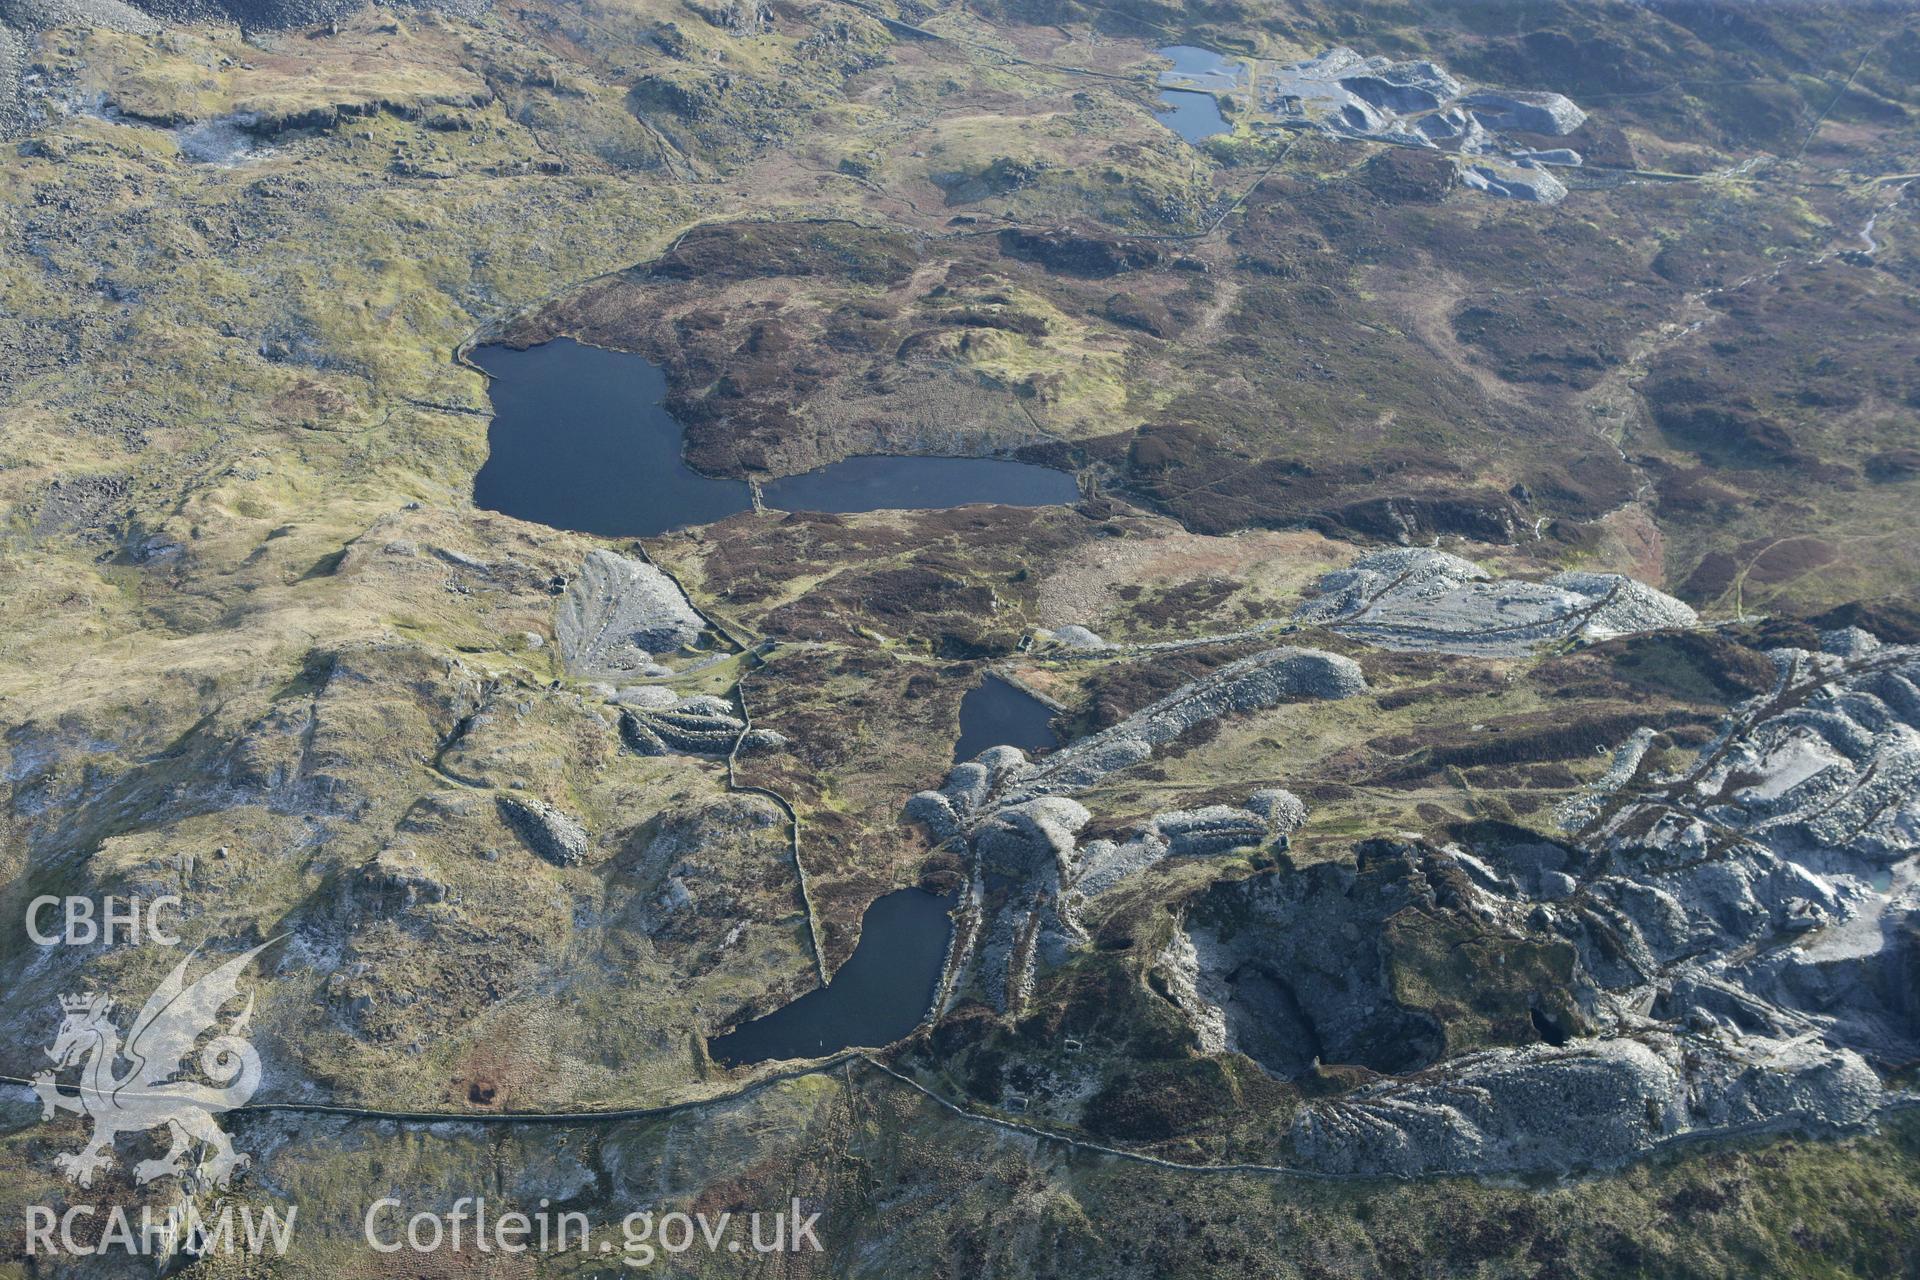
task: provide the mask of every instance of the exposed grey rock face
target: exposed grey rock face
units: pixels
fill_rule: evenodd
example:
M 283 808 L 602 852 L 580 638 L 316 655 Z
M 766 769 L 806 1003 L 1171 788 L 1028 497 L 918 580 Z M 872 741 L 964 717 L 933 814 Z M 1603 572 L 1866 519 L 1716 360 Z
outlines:
M 1363 693 L 1367 686 L 1358 664 L 1343 656 L 1306 648 L 1280 647 L 1240 659 L 1186 685 L 1108 729 L 1078 741 L 1019 772 L 1006 791 L 1006 803 L 1045 794 L 1073 793 L 1092 785 L 1111 773 L 1151 757 L 1154 750 L 1195 725 L 1227 715 L 1266 709 L 1294 699 L 1340 699 Z
M 1217 1005 L 1206 1000 L 1199 992 L 1200 960 L 1191 935 L 1183 930 L 1176 930 L 1158 958 L 1158 968 L 1166 977 L 1169 998 L 1187 1013 L 1195 1033 L 1196 1044 L 1202 1053 L 1217 1054 L 1229 1051 L 1230 1041 L 1224 1013 Z
M 1190 811 L 1173 811 L 1155 814 L 1144 829 L 1125 841 L 1095 840 L 1083 846 L 1068 878 L 1073 905 L 1095 897 L 1164 858 L 1178 856 L 1214 856 L 1242 849 L 1256 849 L 1286 837 L 1306 818 L 1303 805 L 1296 815 L 1281 808 L 1271 817 L 1256 811 L 1251 800 L 1247 809 L 1217 804 Z
M 1854 1126 L 1870 1118 L 1881 1096 L 1879 1081 L 1857 1054 L 1812 1043 L 1757 1039 L 1734 1044 L 1655 1032 L 1638 1039 L 1620 1038 L 1483 1053 L 1450 1061 L 1441 1077 L 1382 1081 L 1335 1099 L 1310 1101 L 1296 1114 L 1291 1139 L 1299 1158 L 1324 1171 L 1408 1176 L 1455 1172 L 1564 1172 L 1612 1165 L 1683 1134 L 1756 1125 Z
M 1291 699 L 1337 699 L 1356 695 L 1368 687 L 1359 666 L 1350 659 L 1310 648 L 1281 647 L 1240 659 L 1186 685 L 1108 729 L 1078 741 L 1034 764 L 1014 747 L 996 747 L 952 769 L 940 790 L 919 792 L 907 803 L 906 817 L 926 824 L 938 840 L 950 838 L 970 828 L 992 809 L 1051 795 L 1073 794 L 1116 772 L 1151 758 L 1155 749 L 1197 724 L 1227 715 L 1269 708 Z
M 1490 130 L 1523 132 L 1559 136 L 1574 132 L 1586 121 L 1586 113 L 1564 96 L 1556 93 L 1522 92 L 1505 92 L 1481 89 L 1460 98 L 1460 105 L 1469 110 Z
M 1107 647 L 1107 642 L 1097 634 L 1086 627 L 1072 624 L 1051 630 L 1051 637 L 1054 642 L 1067 648 L 1084 649 L 1098 649 Z
M 1390 648 L 1513 657 L 1542 644 L 1576 638 L 1592 640 L 1643 631 L 1697 625 L 1697 615 L 1686 604 L 1622 575 L 1568 572 L 1541 583 L 1493 578 L 1485 569 L 1456 555 L 1426 548 L 1399 548 L 1371 554 L 1319 580 L 1318 594 L 1295 611 L 1297 624 L 1322 626 Z
M 361 866 L 353 878 L 352 896 L 361 909 L 375 916 L 394 916 L 424 905 L 445 902 L 450 894 L 447 885 L 422 864 L 417 854 L 410 850 L 387 848 Z
M 16 137 L 28 126 L 22 82 L 27 63 L 26 45 L 20 34 L 0 20 L 0 139 Z
M 1168 951 L 1170 997 L 1185 1010 L 1199 1043 L 1243 1052 L 1283 1079 L 1306 1076 L 1322 1063 L 1362 1066 L 1390 1077 L 1301 1107 L 1289 1136 L 1293 1159 L 1328 1172 L 1367 1174 L 1562 1172 L 1613 1164 L 1685 1134 L 1753 1127 L 1836 1127 L 1867 1121 L 1886 1096 L 1867 1058 L 1907 1062 L 1919 1010 L 1898 980 L 1852 967 L 1759 992 L 1748 981 L 1752 955 L 1800 949 L 1806 913 L 1844 912 L 1846 897 L 1789 864 L 1746 850 L 1660 872 L 1593 851 L 1513 838 L 1474 852 L 1372 840 L 1360 847 L 1357 868 L 1322 863 L 1217 885 L 1190 906 L 1179 940 Z M 1534 990 L 1535 1023 L 1548 1043 L 1447 1057 L 1441 1031 L 1422 1010 L 1404 1007 L 1394 972 L 1429 962 L 1389 938 L 1407 919 L 1439 921 L 1439 938 L 1480 935 L 1482 945 L 1522 944 L 1542 964 L 1534 980 L 1571 962 L 1570 986 Z M 1906 1040 L 1874 1038 L 1894 1023 L 1908 1028 Z
M 786 737 L 768 729 L 750 729 L 727 700 L 706 694 L 682 698 L 656 686 L 616 693 L 611 700 L 622 707 L 618 723 L 623 742 L 637 754 L 653 756 L 677 754 L 727 758 L 737 749 L 747 752 L 782 750 L 787 744 Z
M 665 673 L 652 655 L 674 651 L 695 641 L 704 628 L 703 620 L 674 582 L 654 566 L 598 548 L 586 556 L 580 573 L 569 585 L 557 611 L 555 630 L 565 668 L 575 676 L 621 678 Z
M 1826 634 L 1819 650 L 1776 650 L 1776 686 L 1737 708 L 1689 765 L 1662 773 L 1648 731 L 1623 746 L 1601 784 L 1561 812 L 1578 843 L 1565 844 L 1515 830 L 1474 847 L 1421 854 L 1418 874 L 1382 882 L 1365 846 L 1358 872 L 1322 866 L 1233 885 L 1234 911 L 1196 909 L 1187 923 L 1193 972 L 1174 989 L 1200 1038 L 1219 1037 L 1284 1075 L 1308 1055 L 1391 1070 L 1396 1077 L 1302 1106 L 1290 1137 L 1297 1157 L 1316 1168 L 1351 1173 L 1553 1172 L 1608 1165 L 1687 1134 L 1758 1127 L 1840 1127 L 1867 1121 L 1888 1096 L 1873 1064 L 1889 1068 L 1920 1056 L 1920 1001 L 1911 978 L 1920 959 L 1920 647 L 1885 646 L 1851 629 Z M 1397 1067 L 1357 1056 L 1396 1042 L 1377 1033 L 1393 1002 L 1353 981 L 1330 981 L 1329 958 L 1344 975 L 1373 971 L 1349 950 L 1375 935 L 1367 920 L 1399 901 L 1544 947 L 1571 948 L 1571 1017 L 1546 1020 L 1549 1042 Z M 1307 955 L 1295 943 L 1310 932 L 1325 941 Z
M 1260 107 L 1285 122 L 1318 128 L 1336 135 L 1448 150 L 1459 156 L 1463 185 L 1491 194 L 1540 203 L 1558 203 L 1568 192 L 1542 165 L 1578 166 L 1582 157 L 1567 148 L 1534 149 L 1505 138 L 1510 133 L 1562 136 L 1577 130 L 1587 117 L 1579 107 L 1560 94 L 1476 89 L 1470 92 L 1446 70 L 1429 61 L 1394 62 L 1381 57 L 1364 57 L 1350 48 L 1333 47 L 1306 61 L 1263 66 L 1254 83 Z M 1219 92 L 1245 90 L 1242 77 L 1174 69 L 1161 74 L 1162 86 Z
M 1290 791 L 1279 788 L 1257 790 L 1249 797 L 1248 808 L 1265 819 L 1276 835 L 1284 836 L 1289 835 L 1305 823 L 1307 816 L 1306 804 Z
M 588 847 L 588 834 L 580 820 L 540 800 L 501 795 L 496 798 L 499 810 L 508 824 L 532 851 L 555 865 L 563 867 L 575 865 L 584 860 Z
M 1560 203 L 1568 193 L 1567 187 L 1548 170 L 1529 164 L 1509 164 L 1482 161 L 1469 164 L 1464 162 L 1458 166 L 1459 179 L 1464 186 L 1491 194 L 1526 202 L 1553 205 Z
M 1267 813 L 1221 805 L 1156 815 L 1146 829 L 1126 841 L 1100 840 L 1079 849 L 1076 836 L 1090 819 L 1085 807 L 1068 798 L 1115 772 L 1151 758 L 1155 749 L 1195 725 L 1230 714 L 1270 708 L 1290 699 L 1348 698 L 1367 688 L 1361 670 L 1351 659 L 1315 650 L 1283 646 L 1238 660 L 1178 689 L 1116 725 L 1033 763 L 1014 747 L 995 747 L 951 769 L 941 788 L 917 793 L 904 810 L 940 840 L 965 839 L 975 857 L 975 895 L 983 916 L 977 943 L 977 964 L 987 1000 L 999 1009 L 1017 1008 L 1041 963 L 1057 963 L 1086 937 L 1074 917 L 1078 905 L 1165 857 L 1210 855 L 1261 845 L 1296 828 L 1305 808 L 1286 792 L 1261 792 Z
M 1637 972 L 1661 973 L 1655 1009 L 1735 1030 L 1789 1037 L 1811 1032 L 1889 1062 L 1920 1055 L 1920 1001 L 1913 996 L 1910 976 L 1920 911 L 1920 647 L 1880 645 L 1860 631 L 1827 634 L 1821 651 L 1779 649 L 1775 688 L 1735 709 L 1716 738 L 1684 769 L 1670 775 L 1645 768 L 1646 734 L 1625 746 L 1598 788 L 1564 806 L 1559 817 L 1584 842 L 1632 868 L 1586 886 L 1608 916 L 1608 938 L 1591 940 L 1591 968 L 1625 987 Z M 1628 945 L 1620 960 L 1607 959 L 1619 939 Z
M 1444 1049 L 1440 1029 L 1422 1012 L 1404 1007 L 1396 997 L 1383 939 L 1389 921 L 1401 910 L 1435 911 L 1437 897 L 1431 850 L 1376 840 L 1361 847 L 1358 867 L 1322 863 L 1213 887 L 1193 902 L 1184 926 L 1196 953 L 1195 1000 L 1186 1007 L 1196 1026 L 1222 1025 L 1228 1047 L 1245 1053 L 1275 1075 L 1290 1079 L 1308 1075 L 1316 1061 L 1362 1066 L 1379 1072 L 1406 1072 L 1428 1066 Z

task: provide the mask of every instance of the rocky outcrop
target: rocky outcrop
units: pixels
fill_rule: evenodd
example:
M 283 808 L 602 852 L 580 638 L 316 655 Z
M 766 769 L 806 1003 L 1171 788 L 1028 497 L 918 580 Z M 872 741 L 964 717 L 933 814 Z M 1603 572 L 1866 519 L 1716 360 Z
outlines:
M 1559 817 L 1584 845 L 1610 857 L 1616 870 L 1584 885 L 1592 910 L 1568 913 L 1562 924 L 1590 956 L 1589 968 L 1623 989 L 1648 991 L 1658 1012 L 1737 1032 L 1789 1037 L 1813 1032 L 1885 1063 L 1920 1056 L 1920 1008 L 1908 993 L 1920 946 L 1920 647 L 1882 645 L 1862 631 L 1828 632 L 1822 650 L 1775 650 L 1779 676 L 1774 688 L 1734 709 L 1719 734 L 1685 767 L 1668 774 L 1650 766 L 1650 732 L 1625 745 L 1598 787 L 1563 806 Z
M 1452 1062 L 1437 1078 L 1382 1081 L 1334 1099 L 1310 1101 L 1295 1117 L 1290 1140 L 1301 1161 L 1328 1172 L 1399 1175 L 1570 1172 L 1611 1166 L 1677 1137 L 1712 1130 L 1858 1125 L 1872 1116 L 1882 1093 L 1876 1076 L 1856 1054 L 1812 1043 L 1756 1039 L 1732 1045 L 1652 1032 L 1641 1039 L 1621 1038 L 1472 1055 Z
M 423 906 L 447 902 L 450 892 L 446 883 L 423 863 L 416 852 L 402 848 L 386 848 L 365 863 L 355 872 L 352 883 L 352 898 L 363 911 L 378 917 L 391 917 Z
M 1213 887 L 1190 904 L 1184 926 L 1196 956 L 1195 997 L 1184 1004 L 1195 1027 L 1224 1026 L 1227 1047 L 1245 1053 L 1278 1077 L 1293 1079 L 1310 1075 L 1319 1062 L 1357 1066 L 1379 1072 L 1407 1072 L 1429 1065 L 1445 1048 L 1441 1025 L 1431 1014 L 1402 1002 L 1395 978 L 1405 951 L 1388 925 L 1398 911 L 1443 912 L 1450 866 L 1442 854 L 1423 846 L 1376 841 L 1361 845 L 1357 867 L 1323 863 L 1297 869 L 1283 859 L 1275 872 Z
M 1108 647 L 1107 642 L 1096 633 L 1085 627 L 1077 624 L 1070 624 L 1062 627 L 1055 628 L 1045 634 L 1045 638 L 1065 648 L 1095 650 Z
M 1144 829 L 1126 840 L 1095 839 L 1078 851 L 1078 861 L 1069 880 L 1075 905 L 1099 895 L 1164 858 L 1180 856 L 1211 856 L 1283 842 L 1305 819 L 1305 808 L 1288 792 L 1257 792 L 1246 809 L 1220 805 L 1155 814 Z M 1281 805 L 1271 805 L 1271 814 L 1256 808 L 1262 798 L 1277 795 L 1291 798 L 1298 812 Z
M 1911 979 L 1920 969 L 1920 647 L 1883 645 L 1862 631 L 1827 632 L 1819 649 L 1776 650 L 1776 685 L 1732 711 L 1716 737 L 1680 767 L 1651 730 L 1634 735 L 1595 788 L 1561 810 L 1571 840 L 1488 823 L 1448 848 L 1368 842 L 1354 866 L 1289 867 L 1213 888 L 1189 905 L 1179 941 L 1161 957 L 1170 998 L 1185 1010 L 1197 1043 L 1247 1053 L 1276 1075 L 1297 1079 L 1355 1065 L 1389 1076 L 1308 1100 L 1294 1117 L 1291 1155 L 1314 1169 L 1353 1174 L 1560 1173 L 1607 1166 L 1689 1134 L 1793 1128 L 1833 1129 L 1867 1122 L 1888 1097 L 1880 1075 L 1920 1057 L 1920 1008 Z M 1458 567 L 1424 558 L 1397 563 L 1415 599 L 1423 582 L 1442 600 L 1457 588 Z M 1602 584 L 1572 576 L 1569 587 L 1593 595 Z
M 1290 791 L 1280 788 L 1268 788 L 1255 791 L 1249 798 L 1247 807 L 1266 820 L 1270 827 L 1277 835 L 1287 836 L 1304 824 L 1307 817 L 1307 808 L 1303 801 Z
M 904 813 L 941 841 L 964 839 L 972 852 L 985 920 L 978 949 L 987 999 L 1001 1009 L 1016 1007 L 1041 961 L 1056 962 L 1085 938 L 1074 917 L 1079 904 L 1168 856 L 1206 856 L 1261 845 L 1290 833 L 1304 816 L 1304 807 L 1286 791 L 1262 791 L 1256 798 L 1266 812 L 1221 805 L 1157 814 L 1145 830 L 1124 841 L 1100 840 L 1078 849 L 1077 835 L 1090 819 L 1085 808 L 1068 797 L 1153 756 L 1155 750 L 1191 728 L 1227 715 L 1271 708 L 1289 700 L 1347 698 L 1367 688 L 1359 666 L 1344 656 L 1284 646 L 1242 658 L 1185 685 L 1119 723 L 1033 763 L 1013 747 L 996 747 L 951 768 L 942 787 L 912 796 Z
M 1482 126 L 1490 130 L 1561 136 L 1574 132 L 1586 121 L 1586 113 L 1562 94 L 1542 92 L 1507 92 L 1481 89 L 1459 98 L 1459 105 L 1472 113 Z
M 1158 962 L 1169 997 L 1185 1011 L 1198 1044 L 1249 1055 L 1277 1077 L 1320 1082 L 1293 1122 L 1289 1154 L 1308 1167 L 1345 1174 L 1558 1173 L 1608 1166 L 1689 1133 L 1852 1126 L 1871 1118 L 1886 1094 L 1868 1060 L 1910 1061 L 1916 1010 L 1897 977 L 1855 965 L 1759 989 L 1750 979 L 1769 969 L 1768 955 L 1807 949 L 1801 934 L 1846 911 L 1851 892 L 1753 848 L 1663 871 L 1528 836 L 1514 828 L 1467 848 L 1375 841 L 1360 845 L 1356 867 L 1320 863 L 1216 885 L 1189 906 L 1178 938 Z M 1354 1085 L 1353 1067 L 1386 1076 Z M 1327 1097 L 1326 1083 L 1344 1080 L 1350 1087 Z
M 1320 626 L 1389 648 L 1490 656 L 1518 656 L 1544 644 L 1574 640 L 1598 640 L 1637 632 L 1698 625 L 1697 615 L 1686 604 L 1622 575 L 1579 572 L 1560 573 L 1542 582 L 1496 578 L 1474 562 L 1449 553 L 1425 548 L 1400 548 L 1370 554 L 1318 581 L 1315 596 L 1295 610 L 1294 621 L 1301 626 Z
M 1566 186 L 1533 157 L 1547 153 L 1532 153 L 1524 160 L 1512 164 L 1484 161 L 1459 164 L 1459 182 L 1466 187 L 1507 198 L 1533 203 L 1552 205 L 1560 203 L 1569 192 Z M 1568 152 L 1573 159 L 1579 158 Z
M 4 22 L 0 20 L 0 141 L 15 137 L 25 131 L 28 121 L 22 82 L 27 62 L 26 43 L 20 34 Z
M 644 915 L 648 931 L 664 941 L 692 942 L 697 935 L 716 942 L 735 933 L 742 920 L 760 919 L 767 912 L 783 913 L 788 909 L 784 896 L 770 904 L 741 889 L 738 870 L 750 858 L 784 859 L 784 815 L 774 803 L 752 794 L 732 794 L 669 809 L 651 820 L 631 859 L 622 863 L 622 880 L 641 888 L 649 905 Z
M 968 829 L 994 808 L 1023 803 L 1043 796 L 1073 794 L 1095 784 L 1112 773 L 1149 760 L 1156 749 L 1197 725 L 1229 715 L 1271 708 L 1289 700 L 1347 698 L 1364 691 L 1367 686 L 1359 666 L 1350 659 L 1310 648 L 1281 647 L 1240 659 L 1186 685 L 1113 726 L 1032 763 L 1016 748 L 996 747 L 952 769 L 940 790 L 919 792 L 907 803 L 907 817 L 926 824 L 938 839 L 947 839 Z
M 786 747 L 786 739 L 775 731 L 750 728 L 727 700 L 707 694 L 683 698 L 659 687 L 644 687 L 615 695 L 624 705 L 619 715 L 619 729 L 624 743 L 637 754 L 653 756 L 676 754 L 726 758 L 736 752 L 772 751 Z
M 540 800 L 503 795 L 496 798 L 499 811 L 509 826 L 533 852 L 557 866 L 566 867 L 578 864 L 585 858 L 588 848 L 588 833 L 580 820 Z
M 704 621 L 672 579 L 650 564 L 598 548 L 586 556 L 579 574 L 569 583 L 556 615 L 555 631 L 565 668 L 574 676 L 616 678 L 669 674 L 654 658 L 655 653 L 670 653 L 693 643 L 704 629 Z
M 1078 741 L 1021 771 L 1010 783 L 1005 798 L 1008 803 L 1039 795 L 1073 793 L 1095 784 L 1109 774 L 1150 758 L 1155 750 L 1195 726 L 1227 716 L 1272 708 L 1286 701 L 1342 699 L 1364 692 L 1367 686 L 1359 665 L 1343 656 L 1305 648 L 1281 647 L 1240 659 L 1186 685 L 1108 729 Z

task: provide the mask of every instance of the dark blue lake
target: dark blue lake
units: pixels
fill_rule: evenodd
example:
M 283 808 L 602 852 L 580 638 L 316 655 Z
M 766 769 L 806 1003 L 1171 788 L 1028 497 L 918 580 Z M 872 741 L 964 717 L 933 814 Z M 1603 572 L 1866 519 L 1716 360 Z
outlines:
M 1006 681 L 990 675 L 963 697 L 960 708 L 960 734 L 953 753 L 955 762 L 968 761 L 990 747 L 1007 745 L 1030 752 L 1057 747 L 1060 741 L 1051 726 L 1054 709 Z
M 1076 502 L 1079 496 L 1076 481 L 1069 473 L 1002 458 L 866 456 L 849 458 L 812 472 L 779 479 L 762 485 L 764 503 L 781 510 L 851 512 L 896 508 L 939 508 L 986 502 L 1016 506 L 1036 506 Z
M 642 357 L 558 339 L 523 351 L 494 344 L 473 349 L 469 358 L 488 374 L 494 416 L 489 432 L 489 456 L 474 480 L 475 505 L 553 527 L 608 536 L 645 536 L 721 519 L 751 508 L 747 483 L 695 473 L 682 459 L 683 427 L 662 407 L 667 385 L 660 370 Z M 770 482 L 763 487 L 764 502 L 779 509 L 848 512 L 904 507 L 940 508 L 982 503 L 1028 506 L 1070 503 L 1079 498 L 1075 478 L 1067 472 L 1003 459 L 874 456 L 850 458 L 809 473 Z
M 882 1047 L 912 1032 L 931 1006 L 949 945 L 952 899 L 913 888 L 882 895 L 867 908 L 856 950 L 827 985 L 707 1042 L 712 1057 L 727 1067 L 773 1060 L 821 1057 L 849 1047 Z

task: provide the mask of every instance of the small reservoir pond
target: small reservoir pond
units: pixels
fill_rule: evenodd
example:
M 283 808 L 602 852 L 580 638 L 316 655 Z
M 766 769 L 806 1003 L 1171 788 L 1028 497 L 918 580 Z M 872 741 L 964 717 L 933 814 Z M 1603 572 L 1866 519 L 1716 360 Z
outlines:
M 960 735 L 955 744 L 954 761 L 966 762 L 991 747 L 1007 745 L 1030 752 L 1057 747 L 1060 743 L 1050 724 L 1054 709 L 1005 680 L 990 675 L 963 697 L 960 708 Z
M 1163 87 L 1160 94 L 1166 107 L 1155 112 L 1156 118 L 1191 143 L 1197 143 L 1208 137 L 1229 132 L 1230 128 L 1220 111 L 1215 93 L 1198 89 L 1179 89 Z M 1174 62 L 1173 70 L 1186 83 L 1204 85 L 1210 90 L 1228 91 L 1237 85 L 1239 74 L 1237 67 L 1215 52 L 1197 47 L 1176 45 L 1158 49 L 1157 54 Z
M 849 1047 L 882 1047 L 912 1032 L 931 1006 L 949 946 L 952 899 L 915 888 L 885 894 L 867 908 L 856 950 L 827 985 L 707 1042 L 712 1058 L 729 1067 L 773 1060 L 822 1057 Z
M 682 460 L 683 427 L 662 407 L 667 389 L 662 371 L 638 355 L 586 346 L 567 338 L 522 351 L 495 344 L 474 349 L 468 358 L 487 373 L 495 414 L 489 433 L 490 454 L 474 480 L 475 505 L 553 527 L 607 536 L 649 536 L 685 526 L 708 523 L 751 508 L 751 494 L 745 481 L 702 476 Z M 846 459 L 806 474 L 772 481 L 761 488 L 766 505 L 785 510 L 855 512 L 891 508 L 941 508 L 980 503 L 1026 506 L 1072 503 L 1078 499 L 1077 481 L 1067 472 L 1003 459 L 869 456 Z

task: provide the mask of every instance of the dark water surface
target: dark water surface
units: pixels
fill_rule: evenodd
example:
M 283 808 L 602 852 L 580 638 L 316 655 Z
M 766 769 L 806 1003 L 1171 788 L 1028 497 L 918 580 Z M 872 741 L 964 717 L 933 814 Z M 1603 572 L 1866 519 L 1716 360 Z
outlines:
M 954 760 L 958 762 L 970 760 L 988 748 L 1001 745 L 1012 746 L 1031 752 L 1037 749 L 1058 747 L 1059 741 L 1050 724 L 1054 711 L 1049 706 L 1002 679 L 990 676 L 964 696 L 960 708 L 960 735 L 955 745 Z
M 1071 503 L 1079 498 L 1076 479 L 1064 471 L 1004 459 L 867 455 L 849 458 L 809 473 L 779 479 L 762 486 L 765 504 L 782 510 L 852 512 L 894 508 L 940 508 L 979 503 L 1030 506 Z
M 1154 111 L 1155 117 L 1192 144 L 1208 137 L 1228 132 L 1229 128 L 1212 94 L 1185 90 L 1161 89 L 1160 93 L 1166 109 Z
M 469 358 L 490 375 L 489 394 L 496 412 L 489 433 L 490 454 L 474 480 L 475 505 L 550 526 L 608 536 L 651 536 L 677 527 L 708 523 L 751 508 L 746 482 L 701 476 L 682 461 L 683 427 L 664 410 L 665 381 L 661 371 L 639 355 L 609 351 L 559 339 L 521 352 L 498 344 L 474 349 Z M 852 512 L 900 507 L 940 508 L 979 503 L 1031 506 L 1073 502 L 1079 497 L 1074 476 L 1051 468 L 999 459 L 871 456 L 848 459 L 806 474 L 774 481 L 762 489 L 767 505 L 789 510 Z
M 1223 54 L 1202 47 L 1182 45 L 1174 45 L 1156 49 L 1157 54 L 1173 62 L 1175 70 L 1191 75 L 1217 75 L 1230 78 L 1236 73 L 1233 65 Z
M 1221 113 L 1214 93 L 1180 89 L 1161 88 L 1160 93 L 1166 108 L 1155 112 L 1156 118 L 1191 143 L 1197 143 L 1208 137 L 1229 132 L 1230 128 Z M 1176 45 L 1158 49 L 1158 54 L 1171 60 L 1178 71 L 1217 80 L 1222 89 L 1236 83 L 1237 69 L 1222 56 L 1210 50 L 1191 46 Z
M 820 1057 L 852 1046 L 881 1047 L 910 1033 L 931 1006 L 952 932 L 948 915 L 953 899 L 910 888 L 879 897 L 866 911 L 857 948 L 826 988 L 816 989 L 777 1010 L 709 1041 L 709 1050 L 714 1059 L 730 1067 L 779 1059 Z
M 720 519 L 751 507 L 750 494 L 744 481 L 707 478 L 690 469 L 681 458 L 682 427 L 661 407 L 666 389 L 663 373 L 645 359 L 560 339 L 520 352 L 498 345 L 476 348 L 469 357 L 490 375 L 489 392 L 496 413 L 489 433 L 490 454 L 475 479 L 474 500 L 478 506 L 553 527 L 609 536 L 643 536 Z

